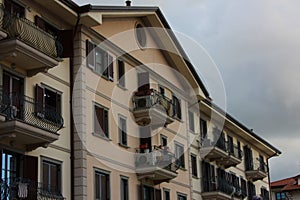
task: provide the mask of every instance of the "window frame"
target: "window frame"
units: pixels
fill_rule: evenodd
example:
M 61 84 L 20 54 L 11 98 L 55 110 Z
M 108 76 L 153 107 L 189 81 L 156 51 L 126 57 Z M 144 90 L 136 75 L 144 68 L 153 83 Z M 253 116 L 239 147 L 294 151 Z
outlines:
M 166 145 L 164 146 L 168 146 L 168 137 L 162 134 L 160 134 L 160 143 L 162 147 L 164 147 L 163 140 L 167 141 L 166 142 Z
M 127 126 L 127 118 L 124 116 L 119 114 L 118 117 L 118 130 L 119 140 L 119 144 L 122 146 L 128 147 L 128 141 Z M 125 122 L 125 132 L 123 132 L 121 125 L 121 120 L 124 120 Z M 125 134 L 126 138 L 126 144 L 123 143 L 123 133 Z
M 118 78 L 117 76 L 118 80 L 117 78 L 118 87 L 119 86 L 122 88 L 126 88 L 126 80 L 125 76 L 126 72 L 125 61 L 124 61 L 121 59 L 117 59 L 116 58 L 117 62 Z M 123 73 L 120 73 L 121 70 L 122 72 L 123 69 Z M 122 67 L 122 70 L 121 69 Z
M 112 82 L 114 82 L 114 56 L 107 50 L 102 47 L 100 47 L 95 43 L 87 39 L 86 42 L 86 66 L 92 70 L 95 73 L 99 75 L 103 78 Z M 98 55 L 101 59 L 101 66 L 97 67 L 97 52 L 99 52 L 99 55 Z
M 101 138 L 110 140 L 110 133 L 109 122 L 110 124 L 109 115 L 109 109 L 106 107 L 98 103 L 94 102 L 93 103 L 93 134 L 100 137 Z M 95 126 L 96 126 L 95 122 L 96 118 L 94 117 L 98 117 L 96 115 L 96 110 L 95 108 L 97 107 L 103 109 L 103 115 L 104 119 L 103 119 L 105 124 L 107 125 L 106 130 L 107 128 L 107 133 L 101 133 L 101 132 L 99 133 L 97 132 Z M 105 122 L 106 118 L 105 120 L 105 111 L 107 114 L 107 122 Z M 102 131 L 103 131 L 103 127 L 102 129 L 101 124 L 99 124 Z M 98 119 L 97 122 L 99 123 Z
M 178 192 L 177 193 L 177 200 L 187 200 L 187 194 L 182 193 Z
M 96 198 L 97 196 L 97 191 L 96 187 L 97 185 L 96 180 L 96 176 L 97 174 L 101 175 L 106 176 L 106 180 L 108 185 L 107 186 L 107 192 L 106 190 L 107 195 L 107 199 L 110 199 L 111 195 L 111 185 L 110 187 L 111 183 L 110 172 L 102 169 L 94 168 L 94 174 L 93 172 L 94 176 L 93 175 L 94 179 L 94 199 L 97 200 Z M 101 190 L 101 186 L 100 185 L 99 191 Z M 101 183 L 101 180 L 100 181 Z M 101 192 L 100 193 L 101 195 Z
M 197 162 L 198 164 L 197 160 L 197 156 L 195 154 L 191 154 L 190 157 L 191 157 L 191 161 L 192 175 L 194 178 L 198 178 L 198 166 Z M 193 164 L 193 159 L 195 159 L 194 162 Z
M 56 186 L 58 191 L 55 192 L 60 193 L 61 196 L 63 192 L 62 176 L 63 178 L 62 172 L 63 172 L 62 168 L 63 162 L 61 161 L 46 157 L 42 156 L 41 157 L 41 174 L 42 184 L 44 184 L 44 162 L 48 164 L 55 165 L 59 170 L 55 173 L 57 173 L 57 177 L 58 185 Z M 45 190 L 43 187 L 43 191 L 48 192 L 49 192 L 49 190 Z M 48 179 L 50 180 L 49 176 Z M 51 185 L 50 186 L 51 188 Z
M 181 99 L 180 99 L 174 94 L 172 94 L 172 98 L 173 110 L 173 117 L 178 120 L 181 121 L 182 119 L 182 112 L 181 103 Z
M 189 110 L 188 113 L 188 117 L 189 127 L 189 131 L 193 133 L 195 133 L 195 122 L 194 118 L 195 120 L 194 114 L 195 113 Z
M 171 199 L 170 191 L 171 190 L 167 188 L 163 188 L 163 200 L 169 200 Z M 167 199 L 166 197 L 166 193 L 168 193 L 169 198 Z
M 121 200 L 127 200 L 131 199 L 129 197 L 129 190 L 130 192 L 129 187 L 129 177 L 123 176 L 121 174 L 120 179 L 120 190 Z M 124 192 L 122 192 L 122 189 L 124 189 L 122 186 L 123 182 L 121 181 L 126 181 L 127 183 L 127 192 L 126 194 L 128 195 L 124 196 Z
M 174 149 L 175 151 L 174 153 L 176 158 L 180 161 L 180 167 L 181 169 L 185 169 L 186 165 L 185 164 L 185 158 L 184 145 L 180 143 L 175 141 L 174 143 L 175 147 Z M 178 148 L 182 149 L 182 154 L 179 156 L 177 151 Z

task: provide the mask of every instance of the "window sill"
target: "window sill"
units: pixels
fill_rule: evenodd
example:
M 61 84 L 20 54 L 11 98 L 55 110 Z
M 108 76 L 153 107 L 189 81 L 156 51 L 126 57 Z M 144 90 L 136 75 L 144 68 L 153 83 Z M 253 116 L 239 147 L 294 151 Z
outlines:
M 93 66 L 87 66 L 92 72 L 98 75 L 104 79 L 111 82 L 114 82 L 114 79 L 112 78 L 107 77 L 104 75 L 96 71 L 95 71 Z
M 125 149 L 129 149 L 130 147 L 126 145 L 119 143 L 118 144 L 119 146 L 125 148 Z
M 198 176 L 192 175 L 192 178 L 196 179 L 200 179 L 199 178 Z
M 92 132 L 92 135 L 101 139 L 108 141 L 113 141 L 111 139 L 105 136 L 98 133 Z
M 125 91 L 129 90 L 124 86 L 123 86 L 118 83 L 117 82 L 117 86 L 123 90 Z
M 187 171 L 188 170 L 184 167 L 179 167 L 179 169 L 183 171 Z

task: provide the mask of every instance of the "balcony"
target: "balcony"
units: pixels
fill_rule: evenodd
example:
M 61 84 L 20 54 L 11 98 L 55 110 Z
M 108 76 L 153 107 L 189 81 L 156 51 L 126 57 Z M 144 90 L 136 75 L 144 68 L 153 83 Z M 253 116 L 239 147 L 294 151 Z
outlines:
M 232 186 L 234 185 L 229 183 L 224 179 L 223 179 L 216 177 L 217 182 L 214 180 L 208 180 L 204 178 L 202 182 L 203 188 L 202 195 L 202 199 L 205 200 L 213 200 L 211 199 L 218 200 L 230 200 L 234 199 L 239 200 L 237 199 L 242 199 L 245 197 L 242 193 L 240 186 Z
M 250 179 L 254 181 L 261 180 L 267 177 L 267 169 L 268 169 L 266 164 L 265 163 L 261 161 L 257 158 L 255 162 L 251 163 L 247 163 L 246 166 L 245 172 L 247 179 Z
M 25 70 L 28 76 L 32 76 L 41 71 L 47 70 L 58 65 L 60 60 L 59 56 L 62 50 L 61 45 L 55 37 L 36 26 L 34 23 L 24 18 L 20 18 L 7 13 L 4 9 L 2 4 L 0 7 L 0 26 L 1 24 L 0 33 L 0 50 L 1 60 L 11 63 L 15 66 Z
M 238 165 L 242 162 L 242 152 L 236 145 L 230 144 L 225 140 L 225 138 L 220 137 L 215 145 L 210 139 L 203 139 L 202 142 L 202 146 L 200 150 L 200 154 L 201 158 L 207 159 L 211 161 L 211 162 L 216 161 L 217 164 L 220 165 L 224 166 L 226 168 Z
M 0 179 L 0 191 L 1 191 L 0 195 L 1 199 L 14 199 L 35 200 L 39 199 L 52 200 L 63 200 L 65 199 L 62 195 L 60 191 L 61 190 L 56 187 L 50 186 L 46 184 L 34 182 L 29 179 L 23 179 L 17 178 L 19 179 L 13 180 L 4 181 Z M 18 188 L 22 188 L 21 190 Z
M 50 108 L 45 105 L 38 104 L 31 98 L 17 94 L 6 94 L 1 92 L 0 99 L 0 135 L 1 143 L 12 146 L 15 148 L 21 149 L 26 151 L 30 151 L 35 149 L 39 147 L 44 147 L 58 139 L 59 135 L 57 131 L 61 129 L 63 125 L 63 119 L 60 114 L 56 112 L 53 108 Z
M 172 116 L 173 107 L 172 105 L 172 101 L 157 91 L 153 89 L 148 90 L 136 92 L 133 97 L 133 114 L 135 118 L 136 123 L 143 126 L 147 125 L 151 123 L 151 125 L 164 126 L 165 126 L 173 122 L 174 122 L 174 120 Z
M 167 151 L 167 149 L 156 149 L 151 152 L 149 152 L 149 150 L 144 151 L 140 151 L 140 148 L 135 156 L 135 161 L 136 171 L 139 180 L 146 180 L 144 179 L 152 180 L 155 185 L 164 182 L 168 182 L 173 179 L 177 177 L 177 172 L 176 172 L 180 165 L 178 159 L 175 158 L 175 155 Z

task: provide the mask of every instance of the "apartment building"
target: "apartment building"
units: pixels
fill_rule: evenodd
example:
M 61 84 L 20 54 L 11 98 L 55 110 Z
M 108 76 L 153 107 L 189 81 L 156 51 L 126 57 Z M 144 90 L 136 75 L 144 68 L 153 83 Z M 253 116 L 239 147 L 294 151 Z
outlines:
M 56 12 L 56 8 L 63 8 L 48 2 L 21 0 L 22 1 L 0 0 L 0 87 L 0 154 L 1 173 L 0 182 L 0 199 L 71 199 L 70 173 L 71 163 L 70 158 L 71 154 L 70 143 L 70 78 L 69 73 L 70 59 L 63 56 L 63 44 L 58 40 L 62 30 L 69 29 L 71 25 L 63 20 Z
M 130 1 L 126 1 L 127 6 L 80 6 L 69 0 L 40 1 L 36 0 L 3 0 L 1 8 L 0 55 L 0 81 L 2 85 L 0 118 L 1 180 L 1 199 L 107 199 L 141 199 L 145 200 L 176 199 L 180 200 L 193 199 L 250 199 L 259 193 L 267 199 L 269 189 L 268 168 L 267 162 L 270 157 L 280 154 L 278 150 L 212 103 L 208 93 L 158 7 L 140 7 L 130 6 Z M 219 121 L 211 116 L 218 116 Z
M 270 186 L 271 188 L 271 195 L 272 199 L 277 200 L 295 200 L 300 198 L 300 175 L 296 175 L 296 176 L 291 177 L 275 181 L 271 182 Z

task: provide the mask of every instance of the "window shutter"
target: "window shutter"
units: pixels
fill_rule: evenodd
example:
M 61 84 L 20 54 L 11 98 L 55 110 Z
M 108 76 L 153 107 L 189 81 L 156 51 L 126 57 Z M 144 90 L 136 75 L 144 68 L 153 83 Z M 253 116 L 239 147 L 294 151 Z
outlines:
M 108 65 L 109 67 L 108 68 L 109 74 L 108 75 L 110 76 L 108 77 L 110 81 L 113 81 L 114 72 L 113 67 L 113 57 L 112 56 L 108 54 Z
M 161 200 L 162 199 L 161 196 L 161 190 L 159 189 L 155 189 L 155 200 Z
M 94 49 L 95 45 L 91 42 L 88 40 L 86 40 L 86 54 L 87 66 L 93 69 L 95 68 L 95 57 L 93 49 Z
M 120 85 L 124 87 L 125 85 L 125 78 L 124 73 L 125 75 L 125 69 L 124 62 L 120 60 L 118 60 L 118 80 Z
M 36 109 L 35 107 L 35 109 L 38 117 L 44 117 L 44 111 L 43 113 L 44 103 L 44 89 L 36 84 L 35 101 L 36 101 L 35 104 Z

